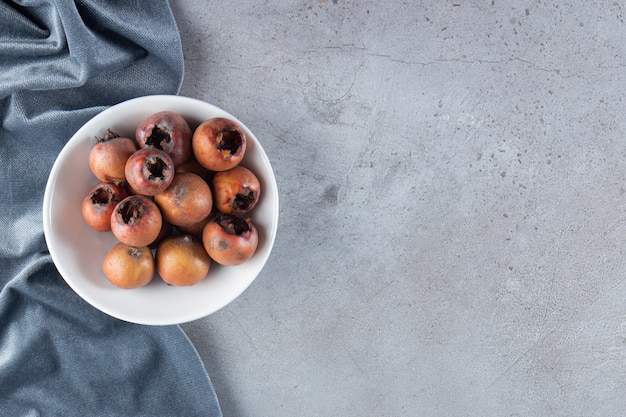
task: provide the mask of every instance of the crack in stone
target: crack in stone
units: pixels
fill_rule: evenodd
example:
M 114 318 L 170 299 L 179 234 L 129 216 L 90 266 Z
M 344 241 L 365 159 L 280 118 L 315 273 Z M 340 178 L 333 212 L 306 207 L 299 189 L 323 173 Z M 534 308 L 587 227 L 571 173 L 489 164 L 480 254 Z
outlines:
M 473 65 L 475 64 L 504 65 L 514 62 L 518 62 L 529 66 L 539 71 L 555 73 L 558 76 L 565 79 L 578 76 L 581 73 L 566 72 L 559 68 L 544 67 L 532 61 L 517 57 L 512 57 L 504 59 L 481 59 L 445 58 L 440 58 L 428 61 L 408 60 L 396 58 L 390 54 L 372 52 L 368 48 L 352 44 L 344 44 L 342 45 L 326 46 L 319 49 L 308 50 L 304 53 L 319 53 L 323 50 L 329 49 L 336 50 L 350 49 L 365 52 L 367 56 L 387 59 L 392 62 L 407 65 L 428 66 L 443 63 L 461 63 Z M 626 64 L 615 67 L 603 66 L 601 65 L 597 68 L 611 68 L 616 69 L 625 66 Z
M 499 65 L 505 65 L 515 61 L 529 66 L 539 71 L 546 72 L 552 72 L 562 78 L 571 78 L 580 74 L 576 73 L 564 73 L 560 68 L 553 68 L 543 67 L 531 61 L 516 57 L 500 60 L 478 59 L 473 60 L 458 58 L 441 58 L 430 61 L 411 61 L 394 58 L 390 55 L 386 54 L 380 54 L 368 52 L 369 56 L 384 58 L 388 59 L 393 62 L 406 65 L 428 66 L 443 63 L 458 63 L 474 65 L 476 64 Z

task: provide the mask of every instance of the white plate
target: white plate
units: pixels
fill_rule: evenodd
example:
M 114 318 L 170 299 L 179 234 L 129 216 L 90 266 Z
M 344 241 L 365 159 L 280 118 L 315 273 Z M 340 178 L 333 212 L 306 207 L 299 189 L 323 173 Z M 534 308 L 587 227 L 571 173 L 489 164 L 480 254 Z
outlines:
M 43 221 L 44 233 L 52 259 L 61 275 L 70 287 L 81 297 L 96 308 L 114 317 L 137 324 L 158 325 L 179 324 L 206 316 L 226 306 L 247 289 L 262 269 L 270 254 L 277 231 L 279 202 L 276 181 L 268 158 L 257 138 L 241 121 L 218 107 L 198 100 L 179 96 L 157 95 L 132 99 L 109 108 L 94 117 L 76 132 L 61 151 L 51 170 L 44 196 Z M 102 262 L 109 249 L 117 242 L 112 234 L 93 231 L 82 219 L 81 204 L 89 189 L 99 182 L 89 169 L 88 155 L 95 142 L 94 136 L 104 136 L 108 128 L 124 136 L 134 137 L 135 128 L 141 120 L 156 112 L 166 110 L 182 114 L 193 129 L 202 122 L 213 117 L 227 117 L 239 123 L 248 136 L 247 151 L 241 164 L 255 172 L 261 183 L 261 198 L 250 216 L 259 233 L 259 244 L 255 255 L 243 265 L 226 267 L 213 262 L 206 279 L 192 287 L 175 287 L 166 285 L 158 276 L 147 286 L 131 290 L 120 289 L 109 283 L 102 271 Z

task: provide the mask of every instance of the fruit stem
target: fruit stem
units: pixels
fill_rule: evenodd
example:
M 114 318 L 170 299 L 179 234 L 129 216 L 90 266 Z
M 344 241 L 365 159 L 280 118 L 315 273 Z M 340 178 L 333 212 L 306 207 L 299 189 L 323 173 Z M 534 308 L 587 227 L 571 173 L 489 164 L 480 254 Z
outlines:
M 106 142 L 107 141 L 116 138 L 120 137 L 120 135 L 110 129 L 107 129 L 107 133 L 104 137 L 100 137 L 96 136 L 95 137 L 98 143 Z

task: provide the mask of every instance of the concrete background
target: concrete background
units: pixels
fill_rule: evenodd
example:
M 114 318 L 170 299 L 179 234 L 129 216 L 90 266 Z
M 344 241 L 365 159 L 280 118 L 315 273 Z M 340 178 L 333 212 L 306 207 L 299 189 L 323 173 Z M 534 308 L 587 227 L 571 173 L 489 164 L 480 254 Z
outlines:
M 273 253 L 261 275 L 239 299 L 217 313 L 183 326 L 206 364 L 226 416 L 619 416 L 626 410 L 626 232 L 626 130 L 624 92 L 626 88 L 626 10 L 618 2 L 474 1 L 355 1 L 337 0 L 216 2 L 208 1 L 172 1 L 184 46 L 186 73 L 181 94 L 214 103 L 239 117 L 259 137 L 275 169 L 281 198 L 280 225 Z

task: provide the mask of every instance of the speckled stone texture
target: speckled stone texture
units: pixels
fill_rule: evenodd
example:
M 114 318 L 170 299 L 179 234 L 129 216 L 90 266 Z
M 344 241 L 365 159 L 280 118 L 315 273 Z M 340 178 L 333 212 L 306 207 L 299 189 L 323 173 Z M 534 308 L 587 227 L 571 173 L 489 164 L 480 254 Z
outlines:
M 623 96 L 626 89 L 626 11 L 618 2 L 474 1 L 245 1 L 234 4 L 212 1 L 172 2 L 184 46 L 186 73 L 181 94 L 214 103 L 240 118 L 259 137 L 275 169 L 281 200 L 279 229 L 272 257 L 256 281 L 240 298 L 215 314 L 183 326 L 206 364 L 226 416 L 622 416 L 626 407 L 626 229 L 626 126 Z

